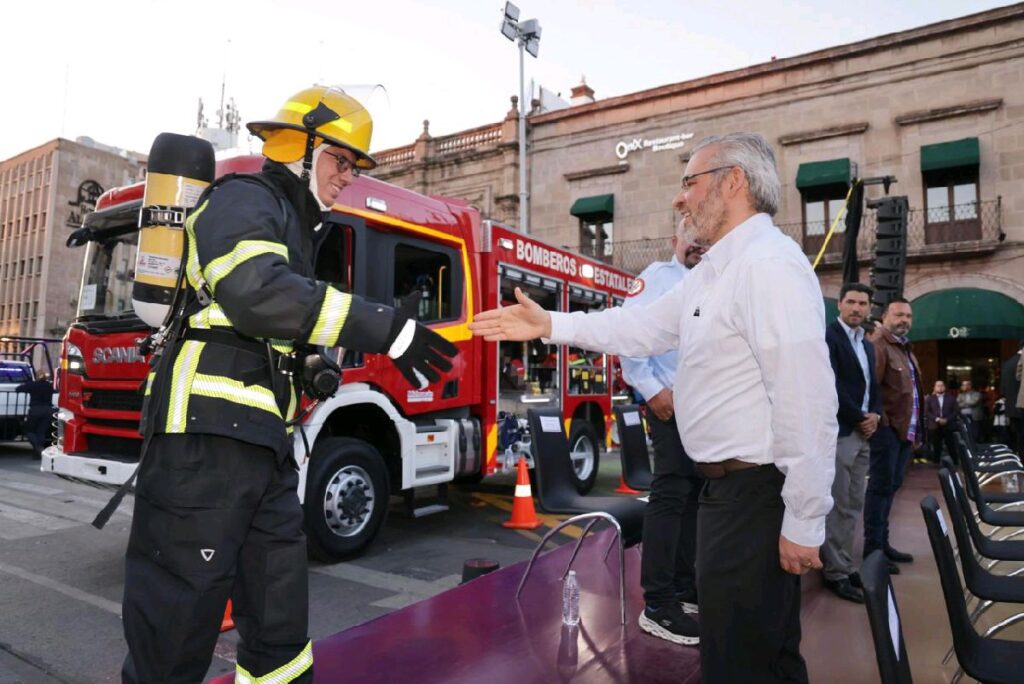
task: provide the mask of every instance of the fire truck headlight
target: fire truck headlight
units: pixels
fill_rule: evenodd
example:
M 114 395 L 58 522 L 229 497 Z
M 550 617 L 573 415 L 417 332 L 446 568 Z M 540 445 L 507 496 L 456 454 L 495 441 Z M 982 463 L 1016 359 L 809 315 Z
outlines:
M 57 416 L 56 425 L 56 440 L 58 445 L 63 449 L 65 428 L 66 423 L 74 418 L 74 414 L 70 411 L 63 408 L 59 408 L 56 415 Z
M 84 358 L 80 349 L 75 344 L 67 343 L 66 348 L 66 353 L 63 362 L 64 369 L 71 373 L 78 374 L 84 374 L 85 370 Z

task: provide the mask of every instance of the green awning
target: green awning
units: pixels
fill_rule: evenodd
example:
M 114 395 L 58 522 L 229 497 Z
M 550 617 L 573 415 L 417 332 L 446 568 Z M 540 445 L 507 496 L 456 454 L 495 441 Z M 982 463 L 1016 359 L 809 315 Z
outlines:
M 922 171 L 930 171 L 944 169 L 979 165 L 980 159 L 979 140 L 975 137 L 950 142 L 923 146 L 920 151 Z
M 587 220 L 600 221 L 608 221 L 612 219 L 614 212 L 614 194 L 599 195 L 579 198 L 573 204 L 570 210 L 570 214 L 579 218 Z
M 909 336 L 912 340 L 973 339 L 1024 339 L 1024 305 L 1005 295 L 993 291 L 971 288 L 956 288 L 929 293 L 912 301 L 913 324 Z
M 800 164 L 796 179 L 796 188 L 801 189 L 839 184 L 849 185 L 851 178 L 851 163 L 849 157 L 830 160 Z
M 838 300 L 834 298 L 824 297 L 825 319 L 826 324 L 830 323 L 838 318 L 839 313 L 838 306 Z

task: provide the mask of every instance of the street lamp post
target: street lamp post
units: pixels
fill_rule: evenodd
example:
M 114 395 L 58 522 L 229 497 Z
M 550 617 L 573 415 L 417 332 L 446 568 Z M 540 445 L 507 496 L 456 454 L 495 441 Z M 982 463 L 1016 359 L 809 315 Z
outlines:
M 527 52 L 536 58 L 538 54 L 541 29 L 539 21 L 535 19 L 519 21 L 519 8 L 510 2 L 506 2 L 501 30 L 502 34 L 507 38 L 518 43 L 519 53 L 519 79 L 520 83 L 518 136 L 519 140 L 519 183 L 520 187 L 519 228 L 524 233 L 529 232 L 529 216 L 527 179 L 526 136 L 526 120 L 527 106 L 525 94 L 524 56 Z

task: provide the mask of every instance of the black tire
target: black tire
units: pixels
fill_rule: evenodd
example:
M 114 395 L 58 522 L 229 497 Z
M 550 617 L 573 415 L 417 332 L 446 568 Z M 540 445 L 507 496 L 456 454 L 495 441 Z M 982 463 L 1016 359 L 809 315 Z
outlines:
M 374 446 L 361 440 L 344 437 L 328 437 L 317 442 L 311 455 L 304 499 L 305 525 L 310 555 L 319 560 L 330 562 L 352 558 L 363 552 L 375 538 L 386 518 L 390 494 L 389 478 L 383 458 Z M 351 516 L 344 516 L 346 505 Z
M 600 457 L 600 440 L 594 427 L 583 419 L 572 420 L 569 439 L 570 453 L 572 455 L 576 489 L 581 495 L 585 495 L 591 491 L 595 484 L 598 473 Z M 587 455 L 580 459 L 581 454 Z

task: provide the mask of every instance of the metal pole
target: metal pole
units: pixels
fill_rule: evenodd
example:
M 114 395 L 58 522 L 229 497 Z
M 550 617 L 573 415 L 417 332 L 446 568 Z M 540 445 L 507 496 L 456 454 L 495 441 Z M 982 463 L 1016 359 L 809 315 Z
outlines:
M 529 229 L 528 214 L 529 216 L 527 181 L 526 158 L 526 108 L 524 74 L 524 63 L 525 41 L 521 36 L 518 41 L 520 62 L 520 96 L 519 103 L 520 107 L 519 118 L 519 184 L 520 188 L 519 195 L 520 202 L 519 211 L 519 227 L 521 232 L 528 233 Z

